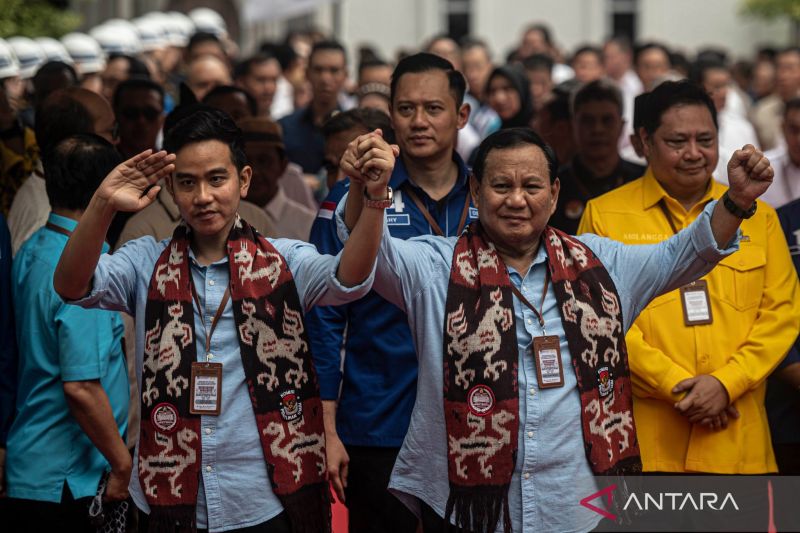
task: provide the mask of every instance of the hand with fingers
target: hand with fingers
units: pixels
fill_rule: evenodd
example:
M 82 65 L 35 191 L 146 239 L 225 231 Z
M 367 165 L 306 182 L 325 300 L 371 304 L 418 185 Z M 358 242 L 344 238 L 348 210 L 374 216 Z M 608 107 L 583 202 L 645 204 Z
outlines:
M 351 185 L 367 189 L 367 193 L 373 196 L 381 196 L 385 190 L 394 168 L 395 160 L 399 155 L 399 146 L 391 145 L 384 139 L 382 130 L 377 129 L 372 132 L 360 136 L 353 140 L 348 146 L 340 161 L 340 168 L 351 180 Z
M 774 177 L 774 171 L 769 161 L 762 152 L 758 150 L 752 145 L 748 144 L 733 153 L 727 165 L 730 188 L 728 194 L 731 199 L 737 206 L 746 211 L 750 208 L 755 200 L 767 190 Z
M 685 396 L 673 406 L 692 423 L 701 423 L 705 421 L 707 425 L 722 425 L 722 420 L 713 420 L 725 412 L 725 425 L 729 422 L 727 418 L 729 414 L 734 418 L 738 417 L 738 411 L 727 411 L 730 402 L 727 391 L 721 382 L 713 376 L 706 374 L 703 374 L 683 380 L 676 385 L 671 391 L 675 394 L 686 392 Z
M 699 424 L 710 429 L 717 431 L 726 429 L 731 421 L 740 417 L 739 413 L 735 406 L 729 405 L 718 415 L 714 417 L 707 417 L 702 419 Z
M 349 456 L 343 443 L 336 434 L 331 434 L 326 432 L 326 451 L 327 473 L 334 490 L 337 498 L 341 503 L 345 503 L 345 491 L 347 484 L 349 460 Z
M 155 153 L 151 150 L 147 150 L 122 163 L 116 167 L 108 174 L 99 187 L 96 194 L 110 206 L 119 211 L 137 212 L 153 202 L 161 187 L 155 184 L 160 180 L 171 174 L 174 170 L 175 155 L 162 151 Z

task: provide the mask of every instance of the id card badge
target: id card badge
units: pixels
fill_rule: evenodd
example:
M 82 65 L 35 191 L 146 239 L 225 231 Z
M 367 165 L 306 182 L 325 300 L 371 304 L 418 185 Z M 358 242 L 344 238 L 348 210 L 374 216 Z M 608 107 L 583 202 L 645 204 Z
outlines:
M 706 280 L 698 280 L 680 288 L 681 300 L 685 325 L 689 326 L 710 324 L 714 321 L 711 312 L 710 299 Z
M 533 352 L 536 368 L 538 384 L 540 389 L 563 387 L 564 383 L 563 369 L 561 361 L 560 344 L 558 336 L 538 336 L 533 339 Z
M 221 397 L 222 363 L 197 362 L 193 362 L 191 368 L 190 397 L 190 413 L 204 415 L 219 415 L 221 410 Z

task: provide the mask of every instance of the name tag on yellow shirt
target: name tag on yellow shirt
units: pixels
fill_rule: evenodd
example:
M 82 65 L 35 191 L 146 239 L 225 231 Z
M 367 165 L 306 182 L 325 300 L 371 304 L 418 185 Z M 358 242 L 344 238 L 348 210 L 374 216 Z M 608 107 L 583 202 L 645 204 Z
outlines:
M 681 300 L 685 325 L 690 326 L 711 324 L 713 320 L 711 309 L 707 282 L 704 280 L 698 280 L 680 288 Z

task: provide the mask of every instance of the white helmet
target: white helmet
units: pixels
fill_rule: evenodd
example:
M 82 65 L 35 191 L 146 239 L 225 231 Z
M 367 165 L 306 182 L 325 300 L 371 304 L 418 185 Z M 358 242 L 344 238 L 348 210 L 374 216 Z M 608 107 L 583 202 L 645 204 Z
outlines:
M 163 23 L 163 19 L 155 12 L 133 20 L 133 24 L 137 32 L 143 51 L 147 52 L 161 49 L 165 47 L 169 44 L 167 30 Z
M 9 78 L 19 76 L 20 72 L 19 64 L 13 51 L 6 41 L 0 38 L 0 79 Z
M 170 45 L 178 47 L 185 47 L 188 43 L 190 37 L 195 31 L 195 24 L 188 16 L 180 12 L 172 11 L 165 14 L 165 21 L 169 21 L 168 27 L 169 31 Z
M 73 64 L 73 61 L 68 52 L 62 43 L 55 39 L 50 37 L 37 37 L 35 40 L 39 45 L 45 55 L 45 62 L 56 61 L 60 61 L 69 64 Z
M 227 26 L 222 16 L 215 11 L 209 8 L 200 7 L 192 10 L 188 14 L 189 18 L 194 22 L 197 31 L 211 33 L 221 38 L 227 37 Z
M 89 32 L 92 37 L 97 40 L 104 52 L 109 55 L 115 53 L 129 55 L 137 55 L 141 50 L 141 44 L 137 33 L 133 25 L 126 21 L 119 19 L 112 19 L 112 20 L 94 28 Z
M 61 42 L 67 50 L 77 69 L 81 75 L 92 74 L 100 72 L 105 69 L 106 61 L 106 56 L 99 44 L 93 37 L 84 33 L 74 32 L 66 35 L 61 38 Z
M 19 36 L 8 38 L 7 42 L 14 52 L 19 63 L 20 75 L 21 79 L 28 79 L 32 78 L 36 71 L 45 61 L 45 55 L 40 46 L 33 40 L 27 37 Z

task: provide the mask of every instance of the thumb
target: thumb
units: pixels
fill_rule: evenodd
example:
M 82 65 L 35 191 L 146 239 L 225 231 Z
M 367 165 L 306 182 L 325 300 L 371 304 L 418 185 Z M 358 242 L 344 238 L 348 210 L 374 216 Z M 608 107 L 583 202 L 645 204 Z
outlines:
M 376 128 L 373 133 L 374 133 L 378 135 L 382 138 L 383 138 L 383 132 L 381 128 Z
M 697 377 L 691 377 L 693 378 L 688 378 L 681 381 L 673 387 L 672 392 L 673 394 L 677 394 L 688 390 L 692 388 L 695 384 L 697 380 Z
M 735 406 L 731 405 L 729 405 L 726 409 L 727 415 L 735 419 L 737 419 L 741 416 L 738 410 Z
M 396 159 L 400 154 L 400 149 L 398 145 L 394 144 L 392 144 L 391 147 L 393 155 Z

